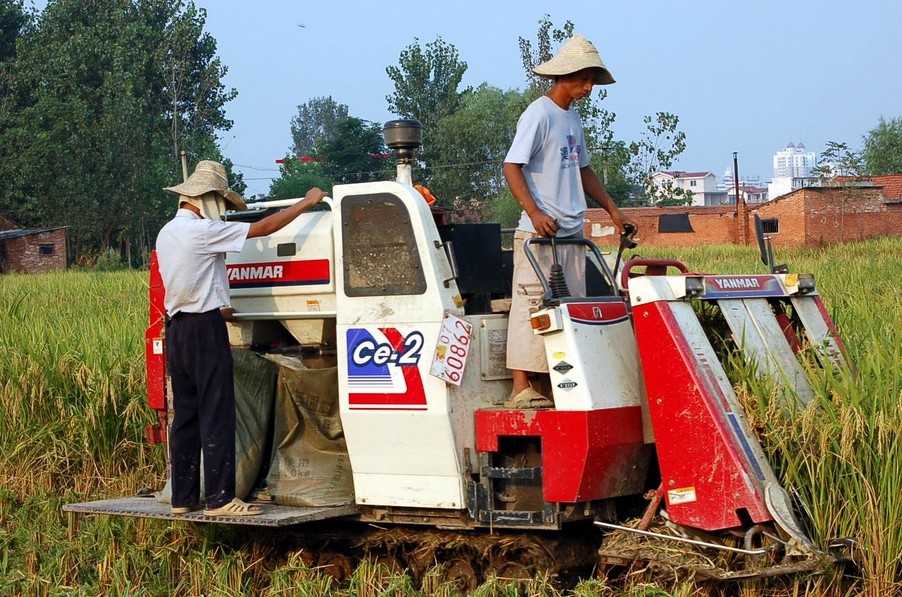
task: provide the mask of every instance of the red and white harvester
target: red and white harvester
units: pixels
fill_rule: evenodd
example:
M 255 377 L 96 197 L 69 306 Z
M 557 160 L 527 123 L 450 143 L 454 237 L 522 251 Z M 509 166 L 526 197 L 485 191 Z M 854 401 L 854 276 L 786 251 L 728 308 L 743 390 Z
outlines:
M 422 133 L 417 121 L 398 120 L 385 124 L 386 142 L 397 158 L 397 180 L 336 185 L 326 209 L 308 212 L 273 236 L 248 240 L 243 251 L 227 258 L 235 321 L 229 324 L 238 399 L 238 484 L 240 496 L 263 501 L 264 516 L 206 519 L 201 512 L 173 517 L 164 491 L 66 506 L 68 511 L 257 526 L 303 534 L 303 524 L 358 529 L 353 543 L 417 574 L 438 563 L 466 589 L 491 574 L 521 576 L 595 565 L 628 566 L 637 558 L 721 580 L 811 570 L 837 559 L 816 547 L 799 515 L 799 503 L 783 488 L 749 424 L 701 311 L 715 312 L 735 355 L 785 390 L 786 408 L 800 408 L 814 396 L 798 353 L 815 351 L 823 367 L 853 367 L 811 277 L 772 266 L 770 273 L 745 275 L 695 274 L 678 261 L 634 259 L 621 263 L 622 252 L 635 246 L 631 231 L 623 236 L 616 261 L 585 240 L 589 297 L 570 297 L 560 279 L 544 279 L 544 306 L 532 315 L 532 328 L 545 339 L 549 373 L 543 384 L 556 403 L 552 410 L 517 410 L 503 407 L 512 385 L 505 363 L 511 263 L 498 224 L 448 224 L 441 209 L 430 207 L 411 182 L 411 164 Z M 149 442 L 165 444 L 169 411 L 166 380 L 164 290 L 156 268 L 152 266 L 147 346 L 148 402 L 160 421 L 147 429 Z M 348 554 L 321 545 L 316 563 L 347 570 Z M 251 220 L 294 201 L 261 202 L 229 218 Z M 541 238 L 526 245 L 529 257 L 555 243 Z M 668 553 L 704 553 L 707 557 L 673 562 Z

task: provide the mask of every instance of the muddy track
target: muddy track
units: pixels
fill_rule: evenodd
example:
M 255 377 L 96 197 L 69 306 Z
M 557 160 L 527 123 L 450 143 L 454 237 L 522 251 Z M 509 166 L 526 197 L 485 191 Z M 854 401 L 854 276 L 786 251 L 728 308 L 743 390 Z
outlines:
M 562 588 L 570 587 L 583 578 L 591 577 L 597 570 L 600 533 L 588 525 L 565 532 L 546 533 L 478 530 L 466 532 L 407 526 L 382 527 L 370 524 L 331 521 L 309 525 L 297 530 L 275 529 L 233 530 L 225 541 L 237 549 L 250 549 L 267 560 L 267 567 L 275 567 L 293 555 L 309 566 L 331 576 L 339 583 L 347 581 L 358 565 L 364 561 L 383 565 L 388 571 L 408 573 L 418 587 L 429 576 L 452 582 L 462 591 L 472 590 L 491 577 L 518 579 L 546 576 Z

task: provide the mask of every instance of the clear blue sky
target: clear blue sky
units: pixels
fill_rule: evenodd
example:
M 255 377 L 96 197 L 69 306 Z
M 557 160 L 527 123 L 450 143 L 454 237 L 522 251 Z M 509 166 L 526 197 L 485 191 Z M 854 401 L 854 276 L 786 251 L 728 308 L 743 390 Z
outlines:
M 711 171 L 721 178 L 737 150 L 741 176 L 758 175 L 764 182 L 772 177 L 772 155 L 792 141 L 820 153 L 829 141 L 845 142 L 859 150 L 863 136 L 884 118 L 902 117 L 902 0 L 587 0 L 556 3 L 536 0 L 379 1 L 195 0 L 208 11 L 207 30 L 218 41 L 218 54 L 229 70 L 225 83 L 240 93 L 226 108 L 235 126 L 221 138 L 224 152 L 245 175 L 249 194 L 267 192 L 271 178 L 279 176 L 275 161 L 291 148 L 290 122 L 300 105 L 315 97 L 328 96 L 348 106 L 352 116 L 381 123 L 392 118 L 385 99 L 394 89 L 385 71 L 417 37 L 422 46 L 440 36 L 455 47 L 468 66 L 464 84 L 475 86 L 485 82 L 503 89 L 521 88 L 525 85 L 517 38 L 535 39 L 539 21 L 546 12 L 556 28 L 571 20 L 577 31 L 593 41 L 616 79 L 603 106 L 616 114 L 614 128 L 617 138 L 628 141 L 640 138 L 643 116 L 665 111 L 678 115 L 689 146 L 674 167 L 687 171 Z

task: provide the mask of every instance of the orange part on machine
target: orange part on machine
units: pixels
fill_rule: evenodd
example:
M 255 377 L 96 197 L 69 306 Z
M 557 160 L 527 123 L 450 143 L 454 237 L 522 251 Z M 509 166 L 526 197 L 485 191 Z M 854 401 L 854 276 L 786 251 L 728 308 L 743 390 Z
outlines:
M 431 193 L 428 188 L 422 185 L 418 184 L 413 186 L 424 198 L 429 206 L 435 205 L 436 199 Z

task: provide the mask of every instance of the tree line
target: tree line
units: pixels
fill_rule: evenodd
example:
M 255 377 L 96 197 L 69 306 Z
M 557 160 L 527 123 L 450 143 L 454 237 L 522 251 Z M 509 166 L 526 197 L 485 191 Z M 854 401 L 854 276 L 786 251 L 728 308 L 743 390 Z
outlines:
M 557 29 L 547 15 L 540 19 L 535 40 L 518 38 L 525 79 L 524 89 L 503 90 L 486 82 L 476 87 L 461 87 L 467 66 L 454 46 L 439 38 L 422 45 L 418 38 L 400 53 L 398 64 L 386 67 L 386 73 L 394 85 L 394 92 L 385 98 L 390 111 L 400 117 L 415 119 L 422 123 L 424 143 L 413 176 L 429 188 L 439 204 L 451 210 L 453 221 L 497 221 L 513 226 L 520 209 L 506 187 L 501 172 L 502 161 L 513 138 L 518 118 L 531 101 L 548 91 L 552 81 L 535 75 L 531 68 L 552 57 L 554 45 L 573 35 L 574 24 L 569 21 Z M 282 166 L 281 178 L 274 183 L 270 193 L 277 198 L 297 196 L 312 184 L 320 186 L 386 177 L 380 126 L 349 115 L 347 106 L 330 97 L 317 97 L 299 106 L 291 125 L 293 145 Z M 595 168 L 615 202 L 621 205 L 669 205 L 691 203 L 692 193 L 672 186 L 662 187 L 652 184 L 651 174 L 670 167 L 686 146 L 685 134 L 678 129 L 679 117 L 663 111 L 645 118 L 646 129 L 641 139 L 629 143 L 615 139 L 611 128 L 616 115 L 602 107 L 607 92 L 599 87 L 593 95 L 576 103 L 584 124 L 586 140 Z M 351 146 L 359 160 L 351 164 L 346 153 Z
M 0 0 L 0 214 L 14 215 L 25 227 L 67 226 L 71 257 L 85 264 L 110 251 L 141 264 L 160 227 L 172 216 L 172 199 L 160 189 L 183 177 L 179 159 L 184 151 L 188 164 L 210 158 L 226 164 L 232 188 L 242 194 L 246 186 L 218 145 L 217 136 L 233 127 L 224 108 L 239 92 L 222 84 L 227 68 L 218 57 L 216 39 L 204 31 L 206 11 L 185 0 L 48 0 L 43 12 L 25 6 L 24 0 Z M 427 186 L 456 221 L 499 221 L 510 226 L 520 212 L 501 177 L 501 165 L 522 110 L 551 85 L 531 72 L 532 67 L 552 57 L 554 47 L 573 34 L 573 22 L 556 28 L 547 14 L 540 19 L 535 37 L 518 39 L 525 83 L 522 89 L 503 90 L 486 82 L 474 87 L 461 87 L 467 66 L 455 47 L 439 37 L 424 44 L 416 37 L 385 70 L 395 89 L 385 98 L 389 111 L 401 118 L 414 118 L 422 122 L 424 142 L 413 177 Z M 393 178 L 394 166 L 383 143 L 381 125 L 350 114 L 347 106 L 330 97 L 316 97 L 301 104 L 289 124 L 292 144 L 270 189 L 271 198 L 299 197 L 310 187 Z M 605 90 L 600 88 L 578 104 L 594 166 L 614 200 L 621 205 L 678 205 L 692 201 L 688 192 L 653 185 L 650 175 L 670 168 L 687 144 L 676 115 L 663 111 L 647 116 L 640 140 L 617 140 L 611 129 L 617 115 L 604 108 Z M 882 147 L 902 139 L 902 120 L 882 121 L 862 155 L 883 155 Z
M 23 0 L 0 0 L 0 213 L 14 214 L 24 227 L 67 226 L 71 255 L 77 260 L 89 261 L 110 248 L 125 255 L 147 251 L 163 223 L 172 215 L 172 201 L 160 189 L 182 178 L 179 156 L 183 150 L 190 164 L 202 159 L 226 160 L 218 147 L 216 134 L 233 125 L 225 116 L 225 104 L 238 94 L 221 83 L 227 69 L 216 55 L 216 40 L 204 31 L 205 11 L 181 0 L 50 0 L 41 13 L 24 6 Z M 243 191 L 242 181 L 233 179 L 236 190 Z

